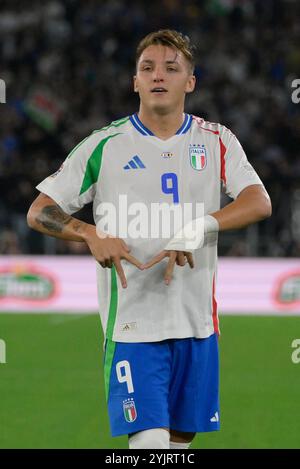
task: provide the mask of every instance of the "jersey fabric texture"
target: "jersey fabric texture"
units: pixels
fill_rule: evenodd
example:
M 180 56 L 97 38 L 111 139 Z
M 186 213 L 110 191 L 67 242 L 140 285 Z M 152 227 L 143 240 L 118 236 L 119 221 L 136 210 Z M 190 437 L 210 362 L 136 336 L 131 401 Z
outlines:
M 152 428 L 164 427 L 183 432 L 207 432 L 220 430 L 219 403 L 219 378 L 218 335 L 215 333 L 208 338 L 202 339 L 189 338 L 183 339 L 171 339 L 157 343 L 117 343 L 115 348 L 113 362 L 106 375 L 106 390 L 111 432 L 113 436 L 132 433 Z M 107 340 L 106 354 L 110 345 Z M 107 364 L 105 359 L 105 369 Z
M 120 196 L 126 195 L 127 205 L 132 209 L 137 202 L 142 203 L 151 212 L 151 204 L 189 204 L 204 203 L 204 216 L 220 209 L 221 189 L 234 199 L 247 186 L 262 183 L 246 156 L 237 138 L 223 125 L 209 122 L 197 117 L 185 114 L 181 128 L 169 139 L 163 140 L 153 135 L 134 114 L 92 133 L 74 148 L 57 173 L 47 178 L 36 188 L 51 197 L 67 214 L 73 214 L 89 202 L 93 202 L 94 221 L 101 229 L 105 229 L 100 207 L 105 203 L 116 207 L 117 216 L 122 217 L 127 210 L 119 208 Z M 217 308 L 214 292 L 217 267 L 217 232 L 206 235 L 203 247 L 194 252 L 195 269 L 175 267 L 172 283 L 167 287 L 163 280 L 168 258 L 143 272 L 123 259 L 122 263 L 129 287 L 123 289 L 114 269 L 104 269 L 97 262 L 97 277 L 100 314 L 105 337 L 120 342 L 147 342 L 189 337 L 204 338 L 219 331 Z M 141 237 L 131 235 L 121 236 L 131 249 L 131 254 L 142 262 L 146 262 L 161 251 L 175 234 L 175 230 L 171 229 L 169 239 L 149 235 Z M 118 231 L 110 234 L 118 235 Z

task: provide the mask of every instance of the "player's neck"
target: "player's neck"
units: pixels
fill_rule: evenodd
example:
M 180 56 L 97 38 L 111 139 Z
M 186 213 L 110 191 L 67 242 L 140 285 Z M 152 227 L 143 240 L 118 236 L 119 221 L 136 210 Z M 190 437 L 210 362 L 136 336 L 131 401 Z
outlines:
M 150 112 L 140 107 L 138 114 L 140 121 L 157 137 L 163 140 L 166 140 L 176 134 L 177 130 L 182 126 L 184 119 L 184 113 L 182 109 L 178 112 L 173 112 L 169 114 L 165 114 L 161 115 L 154 112 Z

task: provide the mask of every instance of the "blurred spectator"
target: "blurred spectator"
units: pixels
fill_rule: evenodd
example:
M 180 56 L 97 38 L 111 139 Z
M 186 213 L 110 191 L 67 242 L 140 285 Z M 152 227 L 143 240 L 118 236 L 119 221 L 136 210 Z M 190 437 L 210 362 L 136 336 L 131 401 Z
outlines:
M 0 237 L 0 254 L 10 254 L 14 255 L 17 254 L 23 254 L 19 245 L 17 233 L 11 230 L 5 229 L 1 230 Z
M 300 106 L 291 102 L 291 81 L 300 77 L 300 49 L 299 2 L 291 0 L 164 0 L 148 2 L 133 0 L 84 0 L 52 0 L 23 2 L 2 0 L 0 8 L 0 78 L 5 80 L 7 87 L 7 104 L 0 104 L 0 174 L 1 196 L 0 205 L 1 253 L 35 252 L 63 253 L 86 253 L 86 247 L 59 241 L 45 241 L 26 226 L 25 215 L 30 204 L 36 195 L 35 185 L 45 177 L 56 171 L 70 150 L 92 131 L 137 110 L 138 99 L 132 91 L 132 79 L 135 63 L 135 48 L 139 40 L 150 31 L 163 28 L 175 28 L 188 35 L 197 46 L 197 91 L 187 98 L 187 111 L 227 126 L 236 134 L 243 145 L 249 159 L 263 180 L 273 201 L 273 218 L 259 224 L 257 236 L 223 233 L 220 237 L 220 253 L 232 255 L 267 255 L 290 256 L 299 255 L 299 240 L 291 223 L 299 213 L 294 203 L 294 194 L 300 187 Z M 91 220 L 90 206 L 80 212 L 83 219 Z

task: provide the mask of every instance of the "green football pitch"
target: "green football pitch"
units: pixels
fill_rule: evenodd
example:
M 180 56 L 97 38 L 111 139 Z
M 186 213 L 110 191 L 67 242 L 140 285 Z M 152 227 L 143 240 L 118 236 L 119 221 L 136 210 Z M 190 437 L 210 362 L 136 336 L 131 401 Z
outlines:
M 127 448 L 127 437 L 112 438 L 110 434 L 104 394 L 102 352 L 102 338 L 100 320 L 97 315 L 27 314 L 0 314 L 0 337 L 6 344 L 6 364 L 0 364 L 0 448 Z M 300 448 L 300 364 L 294 364 L 291 359 L 293 339 L 300 338 L 300 317 L 221 316 L 220 358 L 221 364 L 221 431 L 207 434 L 198 434 L 191 448 Z

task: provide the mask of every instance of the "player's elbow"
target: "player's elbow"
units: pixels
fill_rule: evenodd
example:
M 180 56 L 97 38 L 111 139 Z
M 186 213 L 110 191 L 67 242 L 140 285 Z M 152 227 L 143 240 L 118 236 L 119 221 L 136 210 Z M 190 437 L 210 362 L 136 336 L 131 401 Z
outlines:
M 258 186 L 254 185 L 247 189 L 247 195 L 250 195 L 249 201 L 252 200 L 252 206 L 254 210 L 256 221 L 260 221 L 270 217 L 272 214 L 272 207 L 271 200 L 267 191 L 263 186 Z
M 257 203 L 257 207 L 258 215 L 260 220 L 263 220 L 267 218 L 271 217 L 272 213 L 272 204 L 269 195 L 265 192 L 260 199 L 258 205 Z
M 32 214 L 31 208 L 30 208 L 27 213 L 27 218 L 26 216 L 27 224 L 28 226 L 33 229 L 34 227 L 34 218 Z
M 271 217 L 272 213 L 272 204 L 270 198 L 269 199 L 266 210 L 265 214 L 265 218 L 267 218 Z
M 37 229 L 36 214 L 36 209 L 34 201 L 33 203 L 30 207 L 27 213 L 27 218 L 26 216 L 27 221 L 27 225 L 31 228 L 36 230 Z

